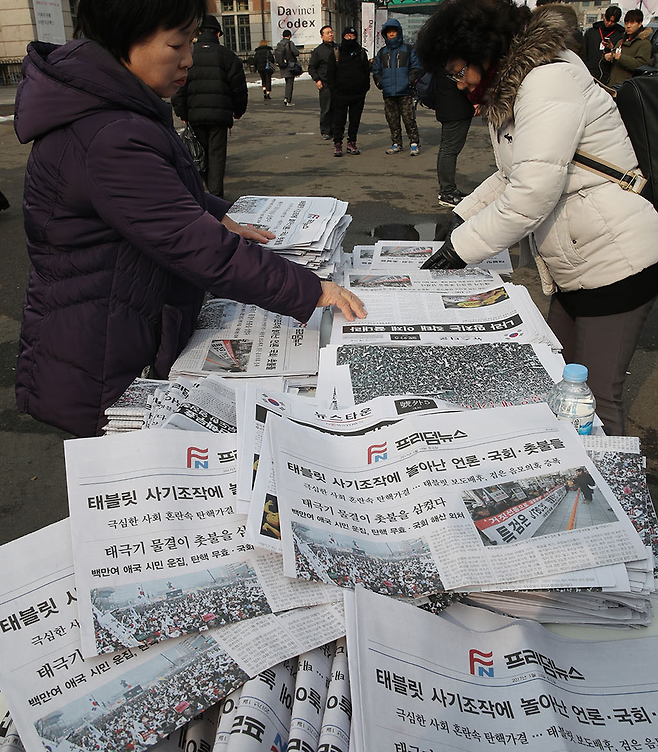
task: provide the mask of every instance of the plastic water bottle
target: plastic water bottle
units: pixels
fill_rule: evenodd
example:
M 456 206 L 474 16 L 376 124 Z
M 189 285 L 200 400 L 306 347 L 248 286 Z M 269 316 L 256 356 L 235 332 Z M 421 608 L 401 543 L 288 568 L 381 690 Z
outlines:
M 586 382 L 588 371 L 586 366 L 578 364 L 569 364 L 564 367 L 562 380 L 551 388 L 547 396 L 547 404 L 558 419 L 570 422 L 581 436 L 591 434 L 596 406 L 595 398 Z

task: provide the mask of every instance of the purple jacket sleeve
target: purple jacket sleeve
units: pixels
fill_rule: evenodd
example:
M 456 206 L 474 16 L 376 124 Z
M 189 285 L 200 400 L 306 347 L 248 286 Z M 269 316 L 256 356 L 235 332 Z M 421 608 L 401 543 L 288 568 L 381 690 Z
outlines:
M 143 125 L 125 129 L 125 122 L 113 123 L 101 129 L 89 146 L 86 157 L 86 188 L 97 211 L 103 219 L 134 247 L 176 275 L 218 296 L 258 305 L 266 309 L 306 321 L 313 312 L 321 293 L 320 281 L 315 274 L 227 230 L 219 220 L 229 206 L 228 202 L 206 194 L 206 211 L 186 186 L 178 172 L 194 168 L 187 160 L 178 162 L 176 154 L 161 128 L 145 121 Z

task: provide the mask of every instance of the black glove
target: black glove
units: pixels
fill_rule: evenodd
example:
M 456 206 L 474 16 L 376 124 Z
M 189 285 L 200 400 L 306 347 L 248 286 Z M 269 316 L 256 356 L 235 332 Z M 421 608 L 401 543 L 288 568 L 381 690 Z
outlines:
M 459 256 L 454 249 L 450 237 L 448 237 L 441 248 L 421 265 L 420 269 L 461 269 L 467 265 Z
M 434 239 L 436 241 L 446 240 L 455 228 L 464 223 L 463 218 L 454 212 L 451 212 L 450 219 L 446 225 L 437 224 Z

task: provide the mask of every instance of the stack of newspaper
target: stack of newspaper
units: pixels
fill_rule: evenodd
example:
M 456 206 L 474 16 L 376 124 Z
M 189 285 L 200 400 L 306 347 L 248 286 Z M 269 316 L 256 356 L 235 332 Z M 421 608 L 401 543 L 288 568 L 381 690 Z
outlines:
M 119 399 L 111 406 L 104 411 L 108 421 L 103 430 L 108 434 L 139 430 L 143 428 L 149 414 L 153 398 L 167 383 L 160 380 L 137 378 L 130 385 Z
M 353 249 L 350 267 L 356 270 L 369 270 L 373 267 L 381 269 L 388 269 L 393 272 L 400 272 L 406 270 L 414 271 L 420 269 L 421 265 L 443 246 L 443 241 L 413 241 L 385 240 L 377 242 L 374 246 L 357 245 Z M 476 265 L 479 267 L 500 274 L 511 274 L 513 270 L 509 252 L 506 250 Z M 472 264 L 469 268 L 476 268 Z
M 391 398 L 388 411 L 377 414 L 374 404 L 364 403 L 351 410 L 325 412 L 305 419 L 280 396 L 263 395 L 264 400 L 281 402 L 280 419 L 265 421 L 260 447 L 254 442 L 258 468 L 251 489 L 239 475 L 238 495 L 241 506 L 250 494 L 248 536 L 256 545 L 282 551 L 285 575 L 349 587 L 361 584 L 380 593 L 414 599 L 448 591 L 466 593 L 523 591 L 553 591 L 554 609 L 536 608 L 534 616 L 545 621 L 561 621 L 562 609 L 571 608 L 564 621 L 573 620 L 576 607 L 569 595 L 560 602 L 559 590 L 593 589 L 621 595 L 627 611 L 618 610 L 610 597 L 605 618 L 615 624 L 648 622 L 648 596 L 654 592 L 653 554 L 634 527 L 628 515 L 590 459 L 573 428 L 556 420 L 545 404 L 498 408 L 481 411 L 444 412 L 428 398 Z M 582 491 L 582 472 L 591 479 L 592 493 Z
M 501 342 L 513 341 L 546 344 L 555 350 L 561 349 L 561 345 L 542 317 L 525 287 L 504 283 L 498 273 L 483 267 L 467 267 L 461 270 L 442 271 L 420 270 L 398 265 L 388 267 L 375 259 L 370 269 L 345 269 L 342 283 L 362 299 L 368 312 L 367 319 L 348 322 L 342 312 L 336 312 L 331 340 L 332 344 L 366 343 L 371 344 L 435 344 Z
M 171 462 L 172 452 L 156 442 L 141 463 L 135 458 L 120 481 L 111 471 L 112 461 L 97 464 L 93 455 L 81 459 L 80 471 L 106 474 L 101 486 L 90 477 L 87 491 L 72 477 L 72 495 L 94 518 L 95 542 L 77 528 L 72 517 L 0 548 L 3 577 L 0 587 L 0 687 L 27 752 L 48 748 L 68 750 L 145 750 L 264 671 L 268 683 L 275 683 L 271 668 L 287 660 L 294 669 L 297 659 L 345 635 L 342 598 L 334 602 L 327 586 L 285 582 L 271 562 L 255 555 L 242 540 L 240 523 L 229 511 L 230 483 L 221 464 L 231 461 L 213 445 L 209 473 L 200 467 L 185 474 L 186 457 L 201 453 L 184 441 L 172 454 L 183 456 L 172 478 L 156 469 Z M 173 431 L 138 433 L 92 440 L 107 449 L 127 441 L 136 456 L 144 449 L 145 436 L 181 437 L 187 434 Z
M 211 299 L 204 306 L 192 337 L 172 367 L 169 377 L 173 380 L 181 376 L 194 377 L 205 376 L 211 373 L 234 377 L 305 375 L 317 373 L 319 355 L 321 310 L 317 309 L 305 325 L 289 317 L 268 312 L 254 305 L 248 305 L 224 299 Z
M 346 640 L 342 637 L 291 659 L 287 659 L 263 671 L 178 729 L 161 740 L 157 740 L 153 749 L 162 752 L 201 750 L 208 752 L 246 752 L 253 749 L 280 750 L 291 749 L 348 752 L 352 710 L 349 685 Z M 107 716 L 108 702 L 96 705 L 94 721 L 82 739 L 77 728 L 68 735 L 78 737 L 77 745 L 63 738 L 62 727 L 43 736 L 43 741 L 48 749 L 58 743 L 58 749 L 116 749 L 113 738 L 99 731 L 103 716 Z M 128 722 L 127 748 L 144 749 L 153 734 L 144 717 L 125 712 L 125 706 L 133 705 L 135 694 L 124 690 L 121 716 Z M 0 694 L 0 752 L 24 752 L 24 747 L 9 713 L 3 714 L 3 699 Z M 70 718 L 64 723 L 71 728 Z
M 534 622 L 510 619 L 457 604 L 437 617 L 359 588 L 346 599 L 347 642 L 353 710 L 351 748 L 354 752 L 377 750 L 451 750 L 467 752 L 491 748 L 524 748 L 539 752 L 585 749 L 612 750 L 650 750 L 658 745 L 652 728 L 658 713 L 658 636 L 629 640 L 588 641 L 558 637 Z
M 352 218 L 346 214 L 348 203 L 329 197 L 244 196 L 231 205 L 229 217 L 240 224 L 248 224 L 274 232 L 276 237 L 268 242 L 266 247 L 288 258 L 313 270 L 322 278 L 331 277 L 339 260 L 344 236 Z

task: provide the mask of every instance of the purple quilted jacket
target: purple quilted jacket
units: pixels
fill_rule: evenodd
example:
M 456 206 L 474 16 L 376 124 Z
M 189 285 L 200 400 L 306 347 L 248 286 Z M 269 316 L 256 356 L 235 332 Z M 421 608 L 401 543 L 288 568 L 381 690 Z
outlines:
M 29 45 L 16 101 L 15 130 L 22 144 L 35 140 L 25 173 L 24 210 L 27 245 L 32 265 L 25 298 L 16 387 L 19 410 L 80 436 L 97 435 L 104 423 L 103 412 L 147 366 L 154 366 L 156 374 L 163 378 L 191 335 L 206 291 L 307 321 L 320 297 L 320 282 L 315 274 L 227 231 L 220 221 L 230 204 L 207 193 L 183 143 L 174 130 L 170 107 L 94 41 L 78 40 L 60 47 L 36 42 Z

